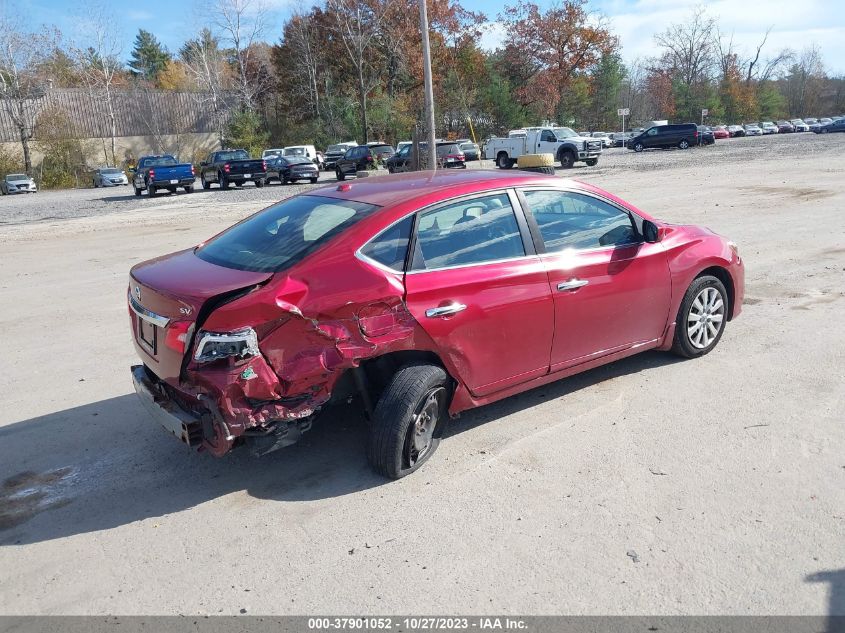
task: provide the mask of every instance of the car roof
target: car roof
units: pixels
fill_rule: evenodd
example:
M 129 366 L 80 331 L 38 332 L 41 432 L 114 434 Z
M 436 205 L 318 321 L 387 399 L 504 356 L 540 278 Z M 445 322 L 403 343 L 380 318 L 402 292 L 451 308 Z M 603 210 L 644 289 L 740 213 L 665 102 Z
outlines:
M 439 192 L 445 193 L 454 188 L 456 195 L 500 187 L 522 186 L 536 183 L 541 184 L 549 184 L 550 177 L 526 172 L 513 172 L 505 175 L 495 171 L 471 169 L 473 170 L 447 170 L 411 172 L 368 178 L 312 190 L 308 194 L 361 202 L 381 206 L 388 206 L 417 199 Z M 561 179 L 551 179 L 557 184 L 565 182 Z

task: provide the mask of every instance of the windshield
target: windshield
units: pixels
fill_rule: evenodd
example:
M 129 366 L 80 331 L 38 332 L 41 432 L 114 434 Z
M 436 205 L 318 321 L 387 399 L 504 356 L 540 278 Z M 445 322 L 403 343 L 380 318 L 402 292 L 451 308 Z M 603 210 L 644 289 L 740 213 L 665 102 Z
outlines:
M 11 174 L 6 177 L 7 180 L 27 180 L 29 179 L 27 175 L 21 174 Z
M 195 251 L 199 258 L 214 264 L 235 269 L 262 272 L 276 272 L 297 263 L 307 254 L 375 210 L 376 206 L 359 202 L 307 195 L 290 198 L 266 209 L 233 226 Z
M 249 160 L 250 156 L 245 150 L 235 150 L 231 151 L 218 152 L 216 160 L 219 161 L 226 161 Z
M 283 151 L 282 149 L 267 149 L 269 150 L 264 150 L 262 154 L 262 157 L 275 156 L 273 155 L 278 156 L 282 155 Z
M 107 169 L 103 169 L 102 168 L 101 173 L 106 174 L 122 174 L 121 170 L 114 168 L 109 168 Z
M 563 127 L 561 128 L 554 128 L 554 133 L 558 139 L 574 137 L 578 136 L 578 134 L 570 128 Z
M 284 150 L 284 156 L 301 156 L 305 154 L 305 148 L 299 147 L 292 147 Z
M 332 145 L 328 146 L 327 152 L 339 153 L 343 153 L 348 149 L 347 146 L 343 145 Z
M 832 119 L 828 118 L 823 118 L 819 120 L 822 123 L 828 123 L 832 122 Z

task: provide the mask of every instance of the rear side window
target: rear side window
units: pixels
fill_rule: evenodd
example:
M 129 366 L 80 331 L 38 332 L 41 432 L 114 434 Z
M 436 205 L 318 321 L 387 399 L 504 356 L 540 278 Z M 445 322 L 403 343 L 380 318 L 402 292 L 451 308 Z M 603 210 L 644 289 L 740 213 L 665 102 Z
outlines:
M 360 249 L 361 254 L 383 265 L 400 273 L 404 268 L 413 222 L 413 216 L 409 216 L 385 230 L 374 238 Z
M 569 249 L 587 249 L 628 244 L 638 241 L 638 236 L 634 228 L 630 215 L 614 206 L 592 197 L 570 192 L 546 190 L 524 192 L 529 208 L 539 227 L 547 252 L 557 252 Z
M 417 251 L 414 258 L 414 270 L 425 270 L 481 263 L 524 256 L 525 252 L 513 209 L 506 194 L 495 194 L 448 204 L 421 214 L 417 230 Z
M 254 215 L 239 223 L 197 249 L 195 253 L 198 257 L 211 263 L 230 268 L 261 272 L 275 272 L 291 266 L 299 261 L 306 255 L 376 209 L 375 205 L 318 196 L 299 196 L 285 200 Z

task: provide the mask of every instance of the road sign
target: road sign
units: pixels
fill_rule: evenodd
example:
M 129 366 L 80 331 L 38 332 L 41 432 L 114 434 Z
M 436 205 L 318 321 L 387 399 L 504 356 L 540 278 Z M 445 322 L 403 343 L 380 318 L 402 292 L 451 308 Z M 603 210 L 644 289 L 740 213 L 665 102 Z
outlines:
M 709 110 L 707 109 L 702 109 L 702 116 L 708 116 L 709 112 Z
M 626 116 L 630 115 L 630 109 L 628 108 L 619 108 L 617 112 L 618 116 Z

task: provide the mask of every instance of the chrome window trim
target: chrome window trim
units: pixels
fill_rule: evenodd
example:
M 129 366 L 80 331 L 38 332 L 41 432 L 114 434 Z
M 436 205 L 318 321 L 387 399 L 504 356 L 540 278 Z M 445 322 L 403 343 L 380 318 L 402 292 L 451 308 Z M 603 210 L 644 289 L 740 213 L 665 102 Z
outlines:
M 515 262 L 520 260 L 535 259 L 539 258 L 537 254 L 531 254 L 516 257 L 493 260 L 482 262 L 467 264 L 462 264 L 422 270 L 410 270 L 405 272 L 406 275 L 412 275 L 443 271 L 464 268 L 469 268 L 494 264 L 499 264 L 509 262 Z
M 128 297 L 130 307 L 137 316 L 142 319 L 153 325 L 164 328 L 169 324 L 170 318 L 159 315 L 145 308 L 133 298 L 130 291 Z

